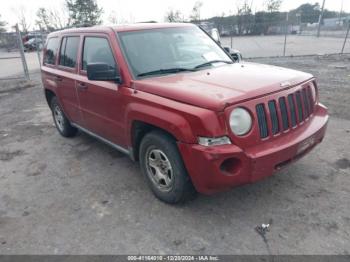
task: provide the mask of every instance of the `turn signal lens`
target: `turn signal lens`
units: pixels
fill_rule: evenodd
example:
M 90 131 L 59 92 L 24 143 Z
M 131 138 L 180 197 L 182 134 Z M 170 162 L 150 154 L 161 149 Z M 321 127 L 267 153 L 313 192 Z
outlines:
M 213 146 L 224 145 L 231 144 L 231 142 L 229 138 L 225 136 L 221 137 L 215 138 L 202 137 L 198 137 L 198 142 L 200 145 L 207 146 Z

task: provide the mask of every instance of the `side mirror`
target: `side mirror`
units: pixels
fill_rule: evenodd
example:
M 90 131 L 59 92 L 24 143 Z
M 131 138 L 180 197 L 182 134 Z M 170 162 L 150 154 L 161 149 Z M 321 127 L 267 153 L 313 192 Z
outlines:
M 113 68 L 107 64 L 103 63 L 91 63 L 87 65 L 87 75 L 89 80 L 102 81 L 114 81 L 118 83 L 121 83 L 121 78 L 119 74 L 117 72 L 115 68 Z
M 212 30 L 211 28 L 210 34 L 211 36 L 216 42 L 220 44 L 221 42 L 220 35 L 218 29 L 214 28 Z
M 224 47 L 224 49 L 232 58 L 235 62 L 241 62 L 243 59 L 241 52 L 238 50 L 232 49 L 229 47 Z

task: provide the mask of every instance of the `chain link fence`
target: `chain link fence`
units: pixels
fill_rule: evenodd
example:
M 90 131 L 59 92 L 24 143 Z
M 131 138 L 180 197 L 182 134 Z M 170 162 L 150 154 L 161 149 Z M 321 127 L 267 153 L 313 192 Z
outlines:
M 289 21 L 287 13 L 284 17 L 279 17 L 279 19 L 262 22 L 257 22 L 258 18 L 256 16 L 239 20 L 231 24 L 228 23 L 212 22 L 209 26 L 218 28 L 222 36 L 221 42 L 223 46 L 227 46 L 240 51 L 245 58 L 288 56 L 319 55 L 350 53 L 350 42 L 349 37 L 350 21 L 350 17 L 345 17 L 324 19 L 320 28 L 317 23 L 302 23 L 296 19 Z
M 20 33 L 17 26 L 14 27 L 14 32 L 10 32 L 0 33 L 0 80 L 4 80 L 21 79 L 29 80 L 31 72 L 36 71 L 40 69 L 40 63 L 42 55 L 41 55 L 43 44 L 45 40 L 45 34 L 39 33 L 33 33 L 24 35 Z

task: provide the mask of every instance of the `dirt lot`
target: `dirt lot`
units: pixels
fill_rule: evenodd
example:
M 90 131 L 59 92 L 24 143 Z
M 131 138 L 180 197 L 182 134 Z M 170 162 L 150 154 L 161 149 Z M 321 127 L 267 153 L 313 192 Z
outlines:
M 327 135 L 323 143 L 307 156 L 274 176 L 258 183 L 241 187 L 213 196 L 199 196 L 196 200 L 181 206 L 169 206 L 157 200 L 148 189 L 137 164 L 105 145 L 83 134 L 73 139 L 66 139 L 58 135 L 52 123 L 50 112 L 46 104 L 40 85 L 28 85 L 0 82 L 0 254 L 125 254 L 136 253 L 159 254 L 169 253 L 214 254 L 350 254 L 350 102 L 350 57 L 306 57 L 289 59 L 264 59 L 256 61 L 299 69 L 313 73 L 318 77 L 321 100 L 329 107 L 331 116 Z M 253 229 L 260 223 L 272 223 L 265 239 Z M 38 82 L 39 73 L 31 75 Z

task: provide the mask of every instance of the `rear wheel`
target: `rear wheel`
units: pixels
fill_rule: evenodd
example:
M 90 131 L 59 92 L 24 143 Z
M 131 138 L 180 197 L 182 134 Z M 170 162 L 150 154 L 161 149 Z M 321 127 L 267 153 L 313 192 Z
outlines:
M 59 104 L 57 97 L 53 97 L 51 100 L 51 108 L 54 121 L 56 127 L 60 134 L 65 137 L 72 137 L 76 135 L 77 131 L 77 129 L 71 125 L 68 119 L 65 115 L 60 105 Z
M 153 131 L 145 136 L 142 141 L 140 147 L 140 154 L 139 158 L 142 172 L 146 178 L 149 186 L 157 198 L 165 202 L 173 204 L 186 201 L 193 198 L 195 196 L 196 192 L 188 175 L 177 147 L 176 142 L 171 136 L 159 131 Z

